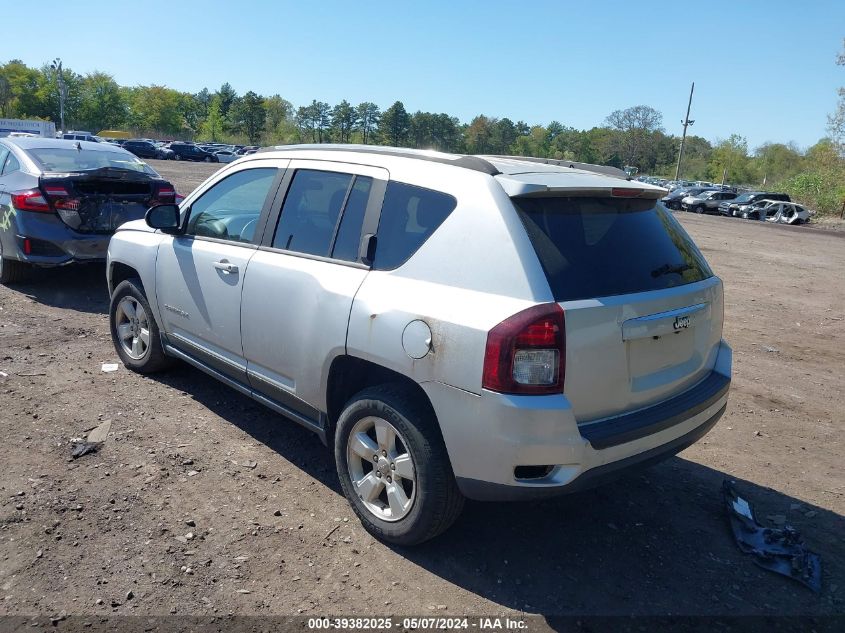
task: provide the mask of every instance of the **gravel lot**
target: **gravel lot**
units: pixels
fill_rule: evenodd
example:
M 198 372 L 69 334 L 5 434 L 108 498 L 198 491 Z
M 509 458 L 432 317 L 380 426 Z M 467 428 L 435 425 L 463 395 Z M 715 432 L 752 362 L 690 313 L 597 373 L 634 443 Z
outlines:
M 0 432 L 5 439 L 0 480 L 0 614 L 357 614 L 455 615 L 518 612 L 553 614 L 841 614 L 845 609 L 845 477 L 842 466 L 845 411 L 845 234 L 686 214 L 678 214 L 726 285 L 726 337 L 734 347 L 735 376 L 726 416 L 703 441 L 655 468 L 602 488 L 546 502 L 519 505 L 470 503 L 454 528 L 441 538 L 409 551 L 388 547 L 372 539 L 359 525 L 339 490 L 331 455 L 313 435 L 186 366 L 148 379 L 128 372 L 101 373 L 101 363 L 117 361 L 109 336 L 103 266 L 44 271 L 24 285 L 0 289 L 0 382 Z M 823 591 L 818 595 L 787 579 L 759 569 L 736 549 L 722 508 L 720 484 L 731 477 L 767 524 L 785 517 L 823 557 Z M 150 161 L 184 195 L 220 166 Z M 71 462 L 69 440 L 110 419 L 111 433 L 100 451 Z

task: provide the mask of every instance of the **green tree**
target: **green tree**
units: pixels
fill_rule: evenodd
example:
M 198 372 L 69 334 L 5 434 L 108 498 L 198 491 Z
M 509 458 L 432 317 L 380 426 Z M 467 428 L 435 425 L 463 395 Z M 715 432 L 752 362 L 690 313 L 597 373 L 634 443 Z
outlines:
M 380 119 L 378 129 L 383 141 L 388 145 L 397 146 L 404 146 L 407 142 L 410 129 L 410 117 L 401 101 L 396 101 L 391 107 L 384 111 Z
M 511 119 L 506 117 L 496 121 L 490 138 L 491 150 L 494 154 L 502 155 L 506 155 L 511 152 L 511 148 L 517 137 L 517 132 L 516 127 Z
M 263 133 L 266 117 L 266 112 L 263 98 L 253 91 L 249 91 L 230 109 L 230 122 L 234 130 L 240 133 L 245 134 L 251 144 L 257 143 Z
M 157 134 L 168 136 L 182 136 L 187 131 L 183 128 L 182 103 L 182 95 L 178 91 L 159 85 L 137 87 L 131 90 L 129 122 L 130 127 L 139 133 L 152 135 Z
M 789 178 L 800 172 L 803 166 L 803 156 L 794 144 L 767 143 L 755 149 L 755 161 L 764 181 L 762 184 L 769 184 Z
M 647 162 L 644 158 L 652 149 L 652 133 L 662 129 L 662 114 L 650 106 L 640 105 L 621 110 L 617 110 L 608 115 L 605 121 L 606 126 L 615 132 L 613 140 L 615 147 L 615 152 L 626 164 L 641 168 Z
M 356 128 L 361 134 L 363 144 L 367 144 L 371 141 L 371 137 L 373 133 L 378 127 L 381 114 L 380 110 L 376 104 L 369 102 L 363 102 L 356 107 Z
M 95 132 L 102 129 L 118 129 L 124 126 L 127 120 L 127 105 L 119 86 L 112 76 L 101 72 L 93 72 L 85 76 L 82 81 L 80 102 L 77 120 L 80 126 L 87 130 Z
M 750 184 L 758 182 L 758 174 L 749 158 L 746 139 L 738 134 L 732 134 L 729 138 L 721 141 L 714 147 L 708 166 L 708 174 L 710 179 L 715 182 L 721 182 L 724 176 L 726 182 L 741 184 Z
M 467 152 L 471 154 L 487 154 L 491 152 L 493 145 L 494 132 L 496 125 L 496 120 L 489 118 L 482 114 L 475 117 L 470 123 L 465 131 L 464 136 Z
M 198 134 L 200 139 L 212 142 L 217 142 L 221 140 L 223 134 L 224 120 L 220 110 L 220 99 L 219 95 L 215 95 L 211 100 L 208 110 L 207 116 L 201 125 Z
M 264 105 L 266 116 L 264 144 L 283 144 L 301 142 L 301 137 L 294 116 L 294 110 L 291 103 L 277 94 L 264 99 Z
M 340 104 L 336 105 L 331 111 L 330 122 L 332 132 L 336 139 L 341 143 L 348 143 L 350 139 L 350 135 L 356 124 L 357 116 L 356 111 L 347 100 L 343 100 Z
M 234 105 L 238 98 L 238 94 L 228 82 L 225 82 L 216 93 L 220 100 L 220 114 L 224 119 L 228 117 L 229 111 Z

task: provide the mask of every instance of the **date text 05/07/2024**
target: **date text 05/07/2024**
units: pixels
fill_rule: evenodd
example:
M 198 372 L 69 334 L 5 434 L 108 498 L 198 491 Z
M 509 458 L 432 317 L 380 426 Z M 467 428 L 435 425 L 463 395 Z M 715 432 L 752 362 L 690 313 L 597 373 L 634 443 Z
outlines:
M 395 627 L 407 630 L 523 630 L 527 628 L 528 624 L 525 620 L 506 617 L 406 617 L 402 618 L 382 617 L 326 617 L 322 618 L 309 618 L 307 622 L 307 629 L 312 630 L 390 630 Z

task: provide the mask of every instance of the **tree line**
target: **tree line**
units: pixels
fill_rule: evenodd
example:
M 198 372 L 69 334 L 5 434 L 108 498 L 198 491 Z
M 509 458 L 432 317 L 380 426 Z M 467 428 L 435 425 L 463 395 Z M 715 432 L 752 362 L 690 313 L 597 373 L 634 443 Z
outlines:
M 251 90 L 240 96 L 228 82 L 215 91 L 183 92 L 160 85 L 121 87 L 112 76 L 98 71 L 80 75 L 65 67 L 63 77 L 66 86 L 65 117 L 67 128 L 88 130 L 121 129 L 142 137 L 269 145 L 299 143 L 365 143 L 431 149 L 455 153 L 535 156 L 633 168 L 640 173 L 673 177 L 681 139 L 664 131 L 662 113 L 647 105 L 639 105 L 609 113 L 601 125 L 583 131 L 554 120 L 544 125 L 479 114 L 467 123 L 446 113 L 409 112 L 401 100 L 384 109 L 372 102 L 353 104 L 345 100 L 335 105 L 316 100 L 298 107 L 278 94 L 263 96 Z M 842 168 L 841 133 L 845 128 L 841 111 L 831 117 L 832 139 L 824 139 L 804 152 L 793 143 L 767 143 L 750 151 L 746 139 L 736 133 L 714 143 L 695 135 L 687 137 L 681 174 L 684 179 L 722 181 L 754 187 L 782 187 L 824 212 L 838 207 L 845 192 L 836 182 Z M 0 117 L 59 120 L 58 76 L 49 65 L 32 69 L 16 59 L 0 65 Z M 845 54 L 836 63 L 845 63 Z

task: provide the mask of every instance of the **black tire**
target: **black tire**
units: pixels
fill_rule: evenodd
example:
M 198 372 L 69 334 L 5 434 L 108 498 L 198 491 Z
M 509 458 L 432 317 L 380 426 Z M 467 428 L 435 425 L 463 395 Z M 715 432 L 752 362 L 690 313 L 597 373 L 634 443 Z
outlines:
M 162 346 L 158 327 L 148 302 L 144 293 L 141 281 L 135 278 L 122 281 L 115 289 L 112 295 L 109 311 L 110 330 L 114 346 L 121 360 L 126 367 L 141 374 L 148 374 L 166 369 L 174 363 L 174 359 L 166 356 Z M 123 348 L 117 333 L 117 308 L 124 297 L 132 297 L 139 303 L 146 313 L 149 333 L 149 343 L 142 357 L 138 359 L 132 358 Z
M 174 153 L 174 160 L 178 161 L 182 160 L 182 158 L 178 153 Z
M 462 511 L 464 499 L 457 486 L 446 449 L 430 404 L 417 395 L 409 388 L 400 384 L 388 384 L 366 389 L 354 396 L 346 405 L 337 423 L 334 448 L 337 471 L 343 492 L 365 529 L 378 539 L 395 545 L 408 546 L 419 544 L 441 534 L 453 524 Z M 349 435 L 358 421 L 369 416 L 385 419 L 399 432 L 413 461 L 415 470 L 415 494 L 413 505 L 407 515 L 397 521 L 387 521 L 378 517 L 365 506 L 354 489 L 348 470 L 347 445 Z
M 694 212 L 698 214 L 703 214 L 705 209 L 704 208 L 703 206 L 699 205 L 694 208 Z
M 19 283 L 27 279 L 30 269 L 30 265 L 26 263 L 15 260 L 7 259 L 2 256 L 2 246 L 0 243 L 0 284 L 5 285 Z
M 209 163 L 213 162 L 213 158 L 210 156 L 206 156 L 204 159 L 205 162 Z

